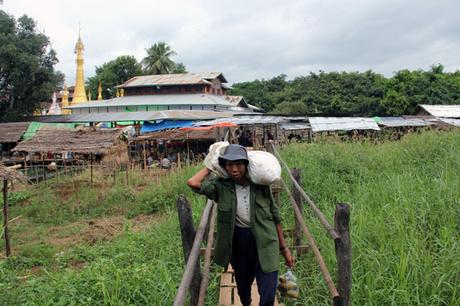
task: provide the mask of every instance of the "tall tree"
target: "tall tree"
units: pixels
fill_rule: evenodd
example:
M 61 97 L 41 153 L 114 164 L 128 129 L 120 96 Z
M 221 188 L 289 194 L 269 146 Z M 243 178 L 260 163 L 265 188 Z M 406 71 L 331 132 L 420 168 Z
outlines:
M 176 66 L 175 62 L 170 58 L 176 54 L 167 43 L 163 42 L 158 42 L 146 50 L 147 55 L 142 61 L 143 66 L 146 74 L 167 74 L 172 73 Z
M 131 78 L 135 76 L 142 75 L 142 69 L 141 64 L 137 61 L 135 57 L 128 55 L 120 56 L 115 59 L 105 63 L 101 66 L 96 67 L 96 74 L 88 79 L 88 85 L 91 91 L 92 97 L 96 98 L 98 93 L 97 92 L 99 82 L 101 82 L 102 88 L 102 95 L 104 99 L 113 98 L 116 94 L 115 86 L 119 85 Z
M 10 121 L 21 120 L 24 116 L 31 115 L 37 107 L 40 102 L 48 100 L 51 96 L 56 87 L 61 80 L 62 74 L 55 72 L 54 65 L 58 62 L 55 51 L 50 47 L 49 38 L 42 33 L 37 31 L 34 20 L 25 15 L 17 19 L 0 9 L 0 121 Z

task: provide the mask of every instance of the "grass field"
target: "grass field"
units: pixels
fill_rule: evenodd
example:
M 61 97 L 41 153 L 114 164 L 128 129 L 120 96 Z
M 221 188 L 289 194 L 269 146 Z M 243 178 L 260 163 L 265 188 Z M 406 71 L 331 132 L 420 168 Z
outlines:
M 0 305 L 171 305 L 183 271 L 183 258 L 174 201 L 179 193 L 185 193 L 194 207 L 194 218 L 198 221 L 205 199 L 190 192 L 184 183 L 198 167 L 176 172 L 159 180 L 133 173 L 130 186 L 125 185 L 122 174 L 115 185 L 88 186 L 84 176 L 77 185 L 71 180 L 54 183 L 52 188 L 41 185 L 11 195 L 11 218 L 22 216 L 11 224 L 13 250 L 14 256 L 0 262 Z M 383 143 L 295 144 L 283 148 L 282 155 L 290 166 L 302 169 L 303 186 L 331 221 L 336 202 L 346 202 L 352 206 L 351 227 L 353 250 L 353 286 L 352 299 L 354 305 L 460 305 L 460 167 L 460 134 L 453 132 L 427 132 L 421 135 L 409 135 L 400 141 Z M 301 297 L 296 303 L 291 301 L 286 305 L 330 305 L 328 292 L 312 254 L 299 257 L 295 272 L 299 278 Z M 333 275 L 335 270 L 335 258 L 333 245 L 313 215 L 305 208 L 306 220 Z M 293 227 L 293 214 L 286 198 L 282 196 L 282 211 L 285 227 Z M 213 272 L 207 305 L 217 305 L 217 274 Z

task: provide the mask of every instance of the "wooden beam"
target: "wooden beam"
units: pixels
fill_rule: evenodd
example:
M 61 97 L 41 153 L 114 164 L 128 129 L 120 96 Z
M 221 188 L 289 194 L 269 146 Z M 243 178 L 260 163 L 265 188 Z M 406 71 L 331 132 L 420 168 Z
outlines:
M 182 244 L 184 256 L 184 261 L 187 263 L 190 257 L 193 245 L 194 240 L 196 236 L 193 220 L 192 212 L 190 204 L 184 196 L 180 196 L 177 200 L 177 208 L 179 219 L 179 223 L 181 232 Z M 190 305 L 196 306 L 198 302 L 198 292 L 200 287 L 201 279 L 202 281 L 200 267 L 198 261 L 193 267 L 194 270 L 189 274 L 193 273 L 191 282 L 190 291 Z
M 296 216 L 308 241 L 313 252 L 315 256 L 317 262 L 320 268 L 323 278 L 327 285 L 335 306 L 340 299 L 339 294 L 333 282 L 329 272 L 322 256 L 319 250 L 313 237 L 307 227 L 303 219 L 296 202 L 286 183 L 282 179 L 281 182 L 285 189 L 293 208 L 294 208 Z
M 297 247 L 297 245 L 301 245 L 302 239 L 302 232 L 301 225 L 298 220 L 299 219 L 295 218 L 295 241 L 294 243 Z M 293 188 L 293 196 L 295 200 L 296 204 L 299 209 L 300 214 L 302 215 L 302 220 L 303 218 L 303 212 L 302 197 L 300 193 L 297 189 Z M 301 170 L 299 169 L 293 169 L 292 168 L 291 173 L 295 180 L 300 186 L 301 183 Z M 298 257 L 301 254 L 297 254 Z
M 208 200 L 204 209 L 199 226 L 195 235 L 189 255 L 186 261 L 187 262 L 183 276 L 174 301 L 174 306 L 183 306 L 185 303 L 185 299 L 187 291 L 190 288 L 192 295 L 199 292 L 200 281 L 195 289 L 191 288 L 192 281 L 194 277 L 194 271 L 197 271 L 196 266 L 200 264 L 198 263 L 200 247 L 209 218 L 210 212 L 214 201 Z M 181 195 L 177 201 L 177 205 L 180 221 L 183 216 L 188 213 L 191 215 L 191 210 L 190 205 L 184 196 Z M 190 233 L 187 234 L 186 228 L 181 225 L 181 233 L 184 234 L 190 235 Z M 192 303 L 191 303 L 191 305 L 197 305 Z
M 200 286 L 199 297 L 198 302 L 198 306 L 205 306 L 205 297 L 209 282 L 210 265 L 211 259 L 211 255 L 212 249 L 214 242 L 214 231 L 216 215 L 216 208 L 217 204 L 213 203 L 211 214 L 211 219 L 210 219 L 208 235 L 207 244 L 205 252 L 204 266 L 203 270 L 203 277 Z
M 340 234 L 341 239 L 335 241 L 335 246 L 337 261 L 337 280 L 338 288 L 341 298 L 341 305 L 346 306 L 350 304 L 352 281 L 352 259 L 351 242 L 349 230 L 350 212 L 350 207 L 348 204 L 340 203 L 336 205 L 336 208 L 334 218 L 336 231 Z
M 6 180 L 3 180 L 3 209 L 3 216 L 4 220 L 3 225 L 3 230 L 5 241 L 5 245 L 6 255 L 8 258 L 11 254 L 11 251 L 9 235 L 8 226 L 8 180 L 4 179 Z

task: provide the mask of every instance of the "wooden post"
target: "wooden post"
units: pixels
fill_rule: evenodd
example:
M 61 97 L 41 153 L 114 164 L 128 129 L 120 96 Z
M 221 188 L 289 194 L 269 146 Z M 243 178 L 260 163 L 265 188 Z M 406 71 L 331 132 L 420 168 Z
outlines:
M 38 164 L 34 166 L 35 170 L 35 178 L 37 184 L 39 182 L 39 180 L 38 165 Z
M 91 151 L 90 156 L 90 182 L 92 186 L 93 183 L 93 154 Z
M 55 165 L 55 170 L 57 183 L 59 184 L 59 176 L 58 165 L 55 153 L 53 156 Z
M 194 228 L 191 207 L 186 198 L 181 195 L 177 200 L 177 208 L 181 233 L 182 243 L 184 255 L 185 262 L 188 262 L 190 255 L 192 251 L 192 247 L 194 242 L 196 233 Z M 201 280 L 202 279 L 201 274 L 200 268 L 199 261 L 196 261 L 193 270 L 193 275 L 191 280 L 190 291 L 191 298 L 189 304 L 194 306 L 198 304 L 199 295 Z M 204 219 L 206 217 L 207 222 L 209 214 L 208 216 L 203 216 Z M 184 278 L 186 275 L 184 272 Z
M 300 246 L 302 243 L 302 230 L 301 225 L 298 220 L 299 219 L 295 218 L 295 247 Z M 293 190 L 293 196 L 295 200 L 303 219 L 303 208 L 302 197 L 299 191 L 294 187 Z M 292 175 L 297 183 L 301 186 L 301 170 L 295 168 L 291 170 Z M 298 257 L 300 255 L 296 247 L 296 251 Z
M 349 230 L 350 212 L 350 207 L 348 204 L 340 203 L 336 205 L 335 215 L 334 215 L 335 229 L 340 236 L 341 239 L 335 240 L 335 246 L 337 261 L 337 288 L 341 298 L 341 305 L 346 306 L 350 304 L 352 283 L 352 265 L 351 242 Z
M 192 162 L 192 160 L 190 158 L 190 150 L 189 141 L 187 138 L 186 142 L 187 148 L 187 153 L 188 159 L 187 157 L 188 162 L 187 166 L 188 165 L 189 167 Z M 187 132 L 187 136 L 188 138 L 188 134 Z
M 43 176 L 45 184 L 46 187 L 47 183 L 46 171 L 44 159 L 42 159 L 42 166 Z
M 125 165 L 125 169 L 126 173 L 125 171 L 126 180 L 126 184 L 128 187 L 129 183 L 129 173 L 128 173 L 130 165 L 128 163 Z
M 3 212 L 4 223 L 3 227 L 3 231 L 5 239 L 5 242 L 6 256 L 9 257 L 11 253 L 10 240 L 9 241 L 8 222 L 8 180 L 4 179 L 3 182 L 3 201 L 4 205 Z
M 27 172 L 27 159 L 25 154 L 24 157 L 24 173 L 26 177 L 28 177 Z
M 180 152 L 177 152 L 177 168 L 180 169 L 181 169 L 181 159 Z
M 67 163 L 66 159 L 63 159 L 64 169 L 64 175 L 67 176 Z
M 144 166 L 144 170 L 148 169 L 147 168 L 147 162 L 146 145 L 144 140 L 143 145 L 143 158 L 144 158 L 143 162 Z

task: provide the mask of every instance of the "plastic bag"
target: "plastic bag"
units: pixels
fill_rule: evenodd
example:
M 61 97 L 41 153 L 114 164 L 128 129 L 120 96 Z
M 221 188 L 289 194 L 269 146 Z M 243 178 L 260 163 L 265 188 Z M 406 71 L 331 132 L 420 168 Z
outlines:
M 222 141 L 224 142 L 217 142 L 213 144 L 209 147 L 209 151 L 205 158 L 203 164 L 204 162 L 205 167 L 207 168 L 220 177 L 224 178 L 228 178 L 228 174 L 227 173 L 219 164 L 218 158 L 224 154 L 226 147 L 230 144 L 226 141 Z
M 299 296 L 299 289 L 297 283 L 297 278 L 289 268 L 286 273 L 279 277 L 278 291 L 282 297 L 288 297 L 293 299 L 297 299 Z
M 270 153 L 265 151 L 248 151 L 248 160 L 249 158 L 248 173 L 250 178 L 253 183 L 261 185 L 270 185 L 280 180 L 281 178 L 281 167 L 276 157 Z

